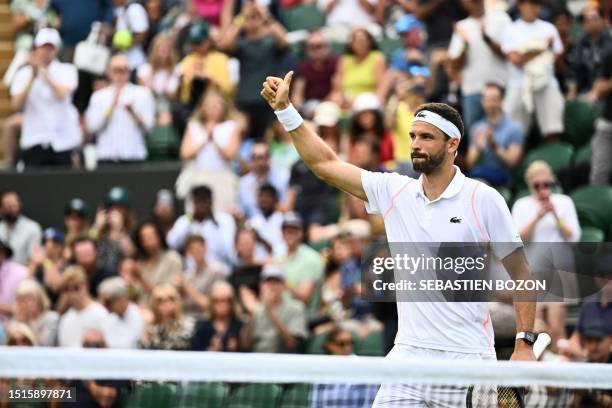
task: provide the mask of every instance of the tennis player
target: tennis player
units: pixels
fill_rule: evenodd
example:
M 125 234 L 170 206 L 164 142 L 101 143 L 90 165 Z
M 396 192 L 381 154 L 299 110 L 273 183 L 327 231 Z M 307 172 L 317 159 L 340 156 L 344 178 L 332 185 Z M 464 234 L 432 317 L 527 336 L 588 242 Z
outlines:
M 340 160 L 332 150 L 304 121 L 288 98 L 293 72 L 289 72 L 284 78 L 268 77 L 263 85 L 262 96 L 274 110 L 278 119 L 291 136 L 303 161 L 322 180 L 364 201 L 368 212 L 383 215 L 388 242 L 487 242 L 496 257 L 500 259 L 513 280 L 532 279 L 523 251 L 522 243 L 505 202 L 499 193 L 491 187 L 465 176 L 453 162 L 464 130 L 461 117 L 455 109 L 445 104 L 431 103 L 421 105 L 416 111 L 410 133 L 412 144 L 412 165 L 423 174 L 417 179 L 393 173 L 370 172 Z M 486 303 L 407 302 L 398 302 L 398 330 L 394 347 L 386 358 L 397 360 L 413 358 L 429 359 L 438 358 L 453 360 L 464 359 L 495 359 L 492 324 Z M 454 387 L 424 387 L 402 384 L 381 386 L 374 402 L 375 407 L 457 407 L 460 400 L 465 405 L 465 389 Z M 517 337 L 511 360 L 534 360 L 532 346 L 536 336 L 533 332 L 535 302 L 515 297 Z M 463 393 L 463 401 L 457 393 Z

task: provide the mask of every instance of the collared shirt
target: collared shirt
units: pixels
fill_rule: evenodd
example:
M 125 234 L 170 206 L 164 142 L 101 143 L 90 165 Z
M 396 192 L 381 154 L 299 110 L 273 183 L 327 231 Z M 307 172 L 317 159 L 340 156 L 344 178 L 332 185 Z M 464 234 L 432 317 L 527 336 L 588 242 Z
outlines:
M 22 280 L 28 277 L 28 270 L 23 266 L 9 260 L 5 260 L 0 266 L 0 304 L 9 305 L 14 303 L 17 287 Z M 0 322 L 8 316 L 0 315 Z
M 559 55 L 563 52 L 564 48 L 558 32 L 554 25 L 541 19 L 538 19 L 532 22 L 527 22 L 521 19 L 518 19 L 508 26 L 504 33 L 501 45 L 502 51 L 506 54 L 513 51 L 522 52 L 539 42 L 548 42 L 552 37 L 552 51 L 555 55 Z M 508 86 L 514 86 L 523 81 L 524 73 L 524 67 L 519 67 L 508 61 L 509 71 L 509 82 Z M 550 85 L 559 86 L 554 74 L 553 65 L 551 64 L 548 70 Z
M 260 181 L 257 175 L 252 172 L 250 172 L 240 178 L 239 185 L 239 194 L 238 198 L 240 207 L 247 218 L 261 213 L 258 207 L 257 200 L 258 190 L 262 185 L 267 183 L 272 185 L 277 191 L 280 203 L 283 201 L 289 182 L 289 173 L 278 169 L 271 169 L 266 176 Z
M 511 253 L 522 244 L 504 199 L 496 190 L 482 183 L 464 176 L 456 165 L 454 177 L 441 196 L 431 202 L 423 191 L 423 175 L 418 180 L 395 173 L 378 173 L 362 170 L 361 179 L 367 198 L 366 208 L 368 212 L 383 215 L 388 243 L 451 243 L 455 242 L 474 243 L 486 242 L 491 244 L 492 251 L 497 258 L 502 259 Z M 473 353 L 493 353 L 493 330 L 486 303 L 480 302 L 398 302 L 398 332 L 395 343 L 442 350 Z
M 29 262 L 34 247 L 40 244 L 42 232 L 39 224 L 25 216 L 20 215 L 15 224 L 11 226 L 5 221 L 0 221 L 0 239 L 8 243 L 13 251 L 13 255 L 12 260 L 20 264 L 25 265 Z
M 71 307 L 60 319 L 58 329 L 58 347 L 82 347 L 83 337 L 86 330 L 92 328 L 97 328 L 103 331 L 109 315 L 107 309 L 98 302 L 93 301 L 82 310 L 77 310 Z
M 216 259 L 228 265 L 231 263 L 234 245 L 234 241 L 236 230 L 236 225 L 233 217 L 229 214 L 220 212 L 214 214 L 214 218 L 209 218 L 202 221 L 194 220 L 192 215 L 184 215 L 179 217 L 167 235 L 167 242 L 170 247 L 176 250 L 182 250 L 188 236 L 194 234 L 202 236 L 206 240 L 207 253 L 211 255 Z
M 521 125 L 505 116 L 503 116 L 493 128 L 493 139 L 496 145 L 504 149 L 506 149 L 513 145 L 517 145 L 522 146 L 524 142 L 525 136 Z M 487 166 L 494 169 L 498 170 L 510 175 L 510 171 L 505 164 L 497 155 L 488 142 L 480 157 L 478 164 Z M 474 140 L 474 135 L 486 130 L 491 125 L 485 120 L 481 120 L 472 125 L 471 132 L 472 136 L 469 140 L 471 145 Z
M 316 281 L 322 277 L 323 273 L 323 260 L 321 254 L 307 245 L 302 243 L 293 255 L 284 255 L 279 257 L 278 261 L 283 273 L 288 288 L 296 288 L 306 281 Z
M 110 313 L 107 319 L 104 328 L 104 336 L 108 347 L 113 348 L 132 349 L 137 347 L 144 330 L 144 321 L 137 305 L 133 303 L 129 303 L 124 316 L 120 316 L 114 313 Z
M 468 47 L 466 62 L 462 70 L 462 91 L 463 95 L 479 94 L 488 82 L 492 82 L 505 85 L 507 78 L 507 67 L 504 59 L 495 54 L 483 38 L 481 25 L 484 25 L 484 31 L 496 43 L 501 43 L 504 31 L 512 21 L 504 11 L 488 10 L 481 20 L 471 16 L 456 23 L 458 29 L 463 31 L 467 36 L 467 43 L 455 30 L 451 39 L 448 52 L 450 58 L 458 58 L 463 51 L 464 47 Z
M 605 51 L 609 49 L 612 44 L 612 34 L 607 28 L 597 40 L 593 41 L 592 37 L 585 33 L 573 46 L 568 57 L 570 65 L 570 69 L 571 79 L 576 82 L 578 93 L 584 93 L 590 91 L 594 81 L 600 76 L 603 58 Z
M 23 123 L 20 141 L 21 149 L 28 149 L 38 145 L 51 146 L 57 152 L 73 149 L 81 144 L 82 135 L 78 120 L 78 112 L 72 104 L 72 94 L 78 86 L 78 76 L 76 68 L 71 64 L 64 63 L 54 60 L 47 68 L 48 78 L 57 85 L 68 88 L 71 92 L 64 99 L 57 99 L 51 87 L 43 77 L 43 73 L 39 72 L 31 84 L 31 88 L 27 96 L 23 111 Z M 25 66 L 17 71 L 10 90 L 11 96 L 24 93 L 33 75 L 32 66 Z
M 155 107 L 153 95 L 148 88 L 132 84 L 126 84 L 122 90 L 119 99 L 118 104 L 112 112 L 111 117 L 104 128 L 106 117 L 112 106 L 116 92 L 116 87 L 112 85 L 97 91 L 93 94 L 85 116 L 88 131 L 97 134 L 97 145 L 98 159 L 105 160 L 144 160 L 147 156 L 145 139 L 147 131 L 154 127 L 155 115 Z M 141 129 L 125 107 L 130 104 L 135 113 L 143 122 L 145 129 Z
M 256 310 L 253 316 L 253 340 L 254 338 L 253 352 L 266 352 L 270 353 L 287 352 L 292 350 L 286 350 L 282 343 L 280 335 L 276 326 L 270 319 L 263 305 L 260 305 Z M 305 308 L 302 302 L 296 300 L 288 296 L 282 296 L 282 301 L 276 310 L 277 316 L 281 323 L 286 326 L 289 332 L 294 336 L 304 339 L 307 337 L 306 318 Z
M 282 212 L 276 211 L 266 218 L 261 212 L 258 214 L 248 219 L 247 225 L 255 230 L 260 237 L 272 247 L 272 252 L 277 253 L 286 247 L 282 235 L 282 225 L 284 217 Z

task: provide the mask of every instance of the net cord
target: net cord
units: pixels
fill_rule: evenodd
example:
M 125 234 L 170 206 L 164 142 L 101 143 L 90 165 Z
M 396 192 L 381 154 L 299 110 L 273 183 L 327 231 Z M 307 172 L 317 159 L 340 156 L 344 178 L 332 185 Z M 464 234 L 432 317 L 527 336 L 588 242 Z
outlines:
M 273 354 L 257 353 L 224 353 L 150 350 L 88 349 L 28 348 L 0 346 L 0 378 L 62 378 L 85 379 L 125 379 L 149 381 L 171 381 L 281 383 L 342 383 L 365 384 L 398 383 L 447 385 L 465 386 L 477 384 L 488 385 L 521 386 L 533 385 L 573 388 L 612 388 L 612 365 L 600 364 L 549 362 L 520 362 L 465 360 L 431 360 L 394 361 L 378 357 Z

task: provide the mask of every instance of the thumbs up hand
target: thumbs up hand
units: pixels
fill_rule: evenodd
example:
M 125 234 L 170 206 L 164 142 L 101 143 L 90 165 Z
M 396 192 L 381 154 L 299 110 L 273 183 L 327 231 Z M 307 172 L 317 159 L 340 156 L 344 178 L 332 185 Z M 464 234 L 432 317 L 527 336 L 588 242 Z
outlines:
M 263 88 L 260 94 L 269 104 L 275 111 L 283 110 L 288 107 L 290 103 L 289 98 L 290 86 L 293 75 L 293 71 L 289 71 L 283 78 L 269 76 L 263 84 Z

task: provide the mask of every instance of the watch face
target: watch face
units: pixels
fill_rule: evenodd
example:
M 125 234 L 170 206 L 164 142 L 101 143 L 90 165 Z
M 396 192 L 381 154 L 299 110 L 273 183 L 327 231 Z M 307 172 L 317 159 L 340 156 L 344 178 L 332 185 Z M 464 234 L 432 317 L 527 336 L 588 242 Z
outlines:
M 535 333 L 530 332 L 526 332 L 525 335 L 525 340 L 530 344 L 531 344 L 535 343 L 536 339 L 536 337 Z

